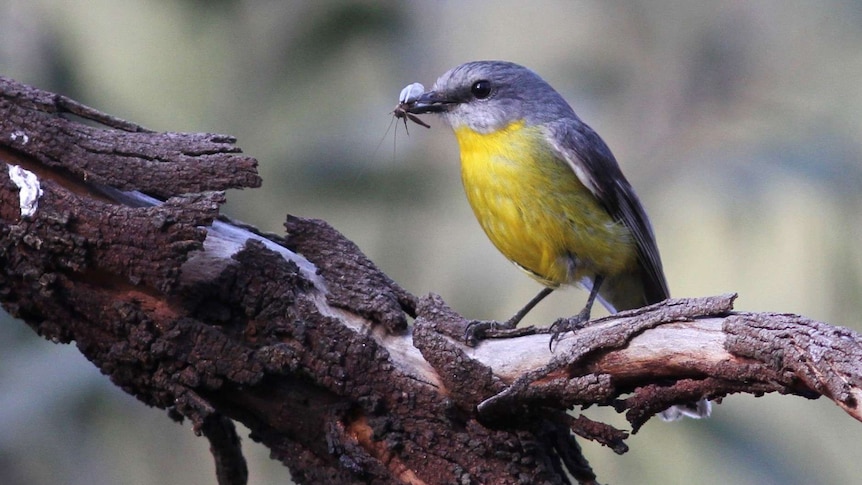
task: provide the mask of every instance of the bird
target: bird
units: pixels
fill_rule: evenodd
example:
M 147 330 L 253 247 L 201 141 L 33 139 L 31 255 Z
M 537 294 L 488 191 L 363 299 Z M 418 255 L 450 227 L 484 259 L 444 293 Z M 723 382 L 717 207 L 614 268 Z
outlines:
M 582 121 L 562 96 L 534 71 L 513 62 L 489 60 L 463 63 L 440 76 L 428 92 L 417 82 L 404 89 L 395 116 L 438 114 L 454 131 L 460 150 L 461 178 L 468 202 L 485 234 L 504 256 L 545 287 L 510 319 L 504 322 L 474 322 L 467 330 L 473 340 L 489 332 L 513 330 L 531 309 L 554 290 L 565 285 L 581 285 L 590 292 L 584 307 L 574 318 L 557 320 L 552 327 L 551 346 L 561 333 L 578 328 L 589 320 L 594 301 L 599 300 L 611 313 L 638 308 L 668 299 L 670 295 L 654 233 L 646 212 L 608 146 L 592 128 Z M 683 415 L 702 418 L 710 413 L 708 400 L 665 411 L 665 419 L 677 419 Z

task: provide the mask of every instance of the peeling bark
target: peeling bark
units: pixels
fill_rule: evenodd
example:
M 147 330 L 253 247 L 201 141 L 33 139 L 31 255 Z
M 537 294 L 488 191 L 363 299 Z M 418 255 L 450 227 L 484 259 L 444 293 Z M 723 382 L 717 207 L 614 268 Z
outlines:
M 464 346 L 465 321 L 434 294 L 417 299 L 388 278 L 352 243 L 324 222 L 288 216 L 286 237 L 268 235 L 218 215 L 226 188 L 259 186 L 255 160 L 242 154 L 228 135 L 156 133 L 68 100 L 0 77 L 0 162 L 33 173 L 39 190 L 25 186 L 7 170 L 0 170 L 0 299 L 5 309 L 49 340 L 71 342 L 114 383 L 146 404 L 167 410 L 171 419 L 192 421 L 195 432 L 210 439 L 219 484 L 242 484 L 248 475 L 233 421 L 240 421 L 289 468 L 297 483 L 548 483 L 598 483 L 574 436 L 595 440 L 623 454 L 628 433 L 567 411 L 586 405 L 607 405 L 627 414 L 633 432 L 657 412 L 675 403 L 745 392 L 758 395 L 771 392 L 832 399 L 855 419 L 862 419 L 859 409 L 862 338 L 852 331 L 791 315 L 733 312 L 733 295 L 670 301 L 598 320 L 559 340 L 553 352 L 548 349 L 549 336 L 540 333 Z M 36 202 L 34 211 L 22 211 L 21 196 L 30 194 Z M 102 126 L 84 125 L 79 117 Z

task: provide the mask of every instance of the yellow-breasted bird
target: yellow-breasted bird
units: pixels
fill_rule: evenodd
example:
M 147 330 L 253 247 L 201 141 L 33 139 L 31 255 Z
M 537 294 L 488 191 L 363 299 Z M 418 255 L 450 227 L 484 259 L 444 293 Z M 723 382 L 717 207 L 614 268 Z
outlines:
M 479 61 L 462 64 L 443 74 L 428 91 L 419 93 L 415 84 L 402 91 L 401 116 L 438 112 L 453 129 L 460 147 L 462 179 L 467 198 L 480 224 L 495 246 L 510 260 L 546 287 L 510 320 L 494 328 L 511 329 L 544 297 L 560 286 L 579 283 L 590 291 L 586 305 L 574 320 L 554 330 L 558 333 L 589 320 L 592 305 L 597 297 L 610 312 L 636 308 L 668 299 L 669 292 L 651 225 L 642 206 L 607 145 L 539 75 L 520 65 L 502 61 Z M 700 417 L 710 414 L 707 400 L 696 404 L 666 411 L 664 418 L 678 418 L 683 414 Z

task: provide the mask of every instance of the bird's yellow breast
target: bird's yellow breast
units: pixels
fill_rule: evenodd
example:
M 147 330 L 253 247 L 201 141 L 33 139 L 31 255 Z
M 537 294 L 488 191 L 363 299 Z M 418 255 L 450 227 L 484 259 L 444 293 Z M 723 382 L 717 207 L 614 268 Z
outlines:
M 582 276 L 612 276 L 630 269 L 636 264 L 636 246 L 628 227 L 612 218 L 592 194 L 580 181 L 567 163 L 555 154 L 539 127 L 526 127 L 522 120 L 490 134 L 481 134 L 463 126 L 455 129 L 460 148 L 462 179 L 468 200 L 482 228 L 497 248 L 509 259 L 524 269 L 542 283 L 551 286 L 577 282 Z

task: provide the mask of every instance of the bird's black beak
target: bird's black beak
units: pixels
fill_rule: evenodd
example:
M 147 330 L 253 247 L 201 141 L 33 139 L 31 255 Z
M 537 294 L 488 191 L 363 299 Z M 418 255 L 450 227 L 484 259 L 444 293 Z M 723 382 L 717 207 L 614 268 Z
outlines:
M 447 111 L 456 103 L 435 91 L 429 91 L 419 95 L 416 99 L 403 104 L 404 111 L 413 114 L 438 113 Z

